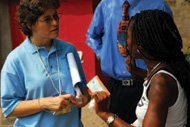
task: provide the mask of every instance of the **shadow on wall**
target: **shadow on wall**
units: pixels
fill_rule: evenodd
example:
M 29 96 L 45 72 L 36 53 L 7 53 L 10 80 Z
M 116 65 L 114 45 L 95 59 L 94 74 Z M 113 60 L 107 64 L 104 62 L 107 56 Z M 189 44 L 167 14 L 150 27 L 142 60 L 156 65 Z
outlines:
M 1 72 L 0 74 L 0 109 L 1 107 Z

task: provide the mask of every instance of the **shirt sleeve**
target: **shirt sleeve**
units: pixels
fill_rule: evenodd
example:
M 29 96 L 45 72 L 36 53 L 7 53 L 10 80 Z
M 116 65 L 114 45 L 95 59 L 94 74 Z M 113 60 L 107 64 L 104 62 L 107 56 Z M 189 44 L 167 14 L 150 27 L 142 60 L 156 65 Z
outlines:
M 165 3 L 164 5 L 163 3 L 161 7 L 160 5 L 161 9 L 162 10 L 168 13 L 169 15 L 170 13 L 170 15 L 173 19 L 173 14 L 171 8 Z
M 24 90 L 23 85 L 22 87 L 21 82 L 16 70 L 15 70 L 13 66 L 14 66 L 13 63 L 9 62 L 6 62 L 4 66 L 1 73 L 1 104 L 4 116 L 7 117 L 16 107 L 20 101 L 24 100 L 25 93 Z
M 96 55 L 98 58 L 99 60 L 100 58 L 100 53 L 102 46 L 102 37 L 104 33 L 103 30 L 104 32 L 104 23 L 102 7 L 102 2 L 100 2 L 95 11 L 93 18 L 91 22 L 91 24 L 87 32 L 87 39 L 86 43 L 91 47 L 96 54 Z

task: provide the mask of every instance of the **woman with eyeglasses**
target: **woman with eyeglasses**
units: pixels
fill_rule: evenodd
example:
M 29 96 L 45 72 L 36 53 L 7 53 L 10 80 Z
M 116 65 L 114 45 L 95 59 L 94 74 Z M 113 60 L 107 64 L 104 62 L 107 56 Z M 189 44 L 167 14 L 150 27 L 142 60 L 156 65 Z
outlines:
M 18 23 L 23 33 L 27 36 L 26 40 L 9 54 L 1 72 L 1 93 L 3 114 L 7 117 L 15 117 L 17 118 L 14 124 L 15 127 L 21 126 L 28 127 L 26 126 L 35 127 L 83 127 L 82 123 L 80 119 L 80 108 L 85 106 L 90 100 L 90 96 L 87 91 L 86 81 L 82 66 L 77 51 L 73 45 L 63 41 L 56 39 L 59 34 L 59 20 L 61 14 L 57 12 L 59 5 L 59 0 L 21 0 L 18 10 Z M 77 63 L 80 76 L 82 82 L 78 84 L 82 94 L 76 93 L 73 87 L 71 76 L 66 55 L 69 53 L 73 53 Z M 82 100 L 83 101 L 76 101 L 76 95 Z

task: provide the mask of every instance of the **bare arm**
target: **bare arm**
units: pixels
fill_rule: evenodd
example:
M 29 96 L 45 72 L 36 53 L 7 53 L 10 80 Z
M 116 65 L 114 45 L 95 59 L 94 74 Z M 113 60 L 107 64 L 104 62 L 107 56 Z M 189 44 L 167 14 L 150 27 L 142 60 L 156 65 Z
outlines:
M 12 113 L 7 116 L 10 117 L 20 117 L 27 116 L 33 114 L 34 114 L 41 111 L 40 107 L 39 106 L 37 98 L 36 100 L 24 101 L 19 102 L 19 103 Z
M 108 117 L 113 115 L 113 113 L 109 112 L 108 108 L 109 102 L 109 95 L 107 95 L 107 93 L 103 91 L 99 92 L 98 92 L 92 95 L 93 98 L 94 96 L 95 102 L 95 109 L 96 113 L 100 118 L 106 122 L 108 118 Z M 109 126 L 112 127 L 133 127 L 133 126 L 127 123 L 118 117 L 117 117 L 114 122 Z
M 8 117 L 22 117 L 34 114 L 39 112 L 43 110 L 44 109 L 56 111 L 60 111 L 66 107 L 66 106 L 71 104 L 70 100 L 74 100 L 76 98 L 73 95 L 69 94 L 64 94 L 66 95 L 62 95 L 54 97 L 41 98 L 38 100 L 39 99 L 31 100 L 23 101 L 19 102 L 19 103 L 13 111 Z
M 157 74 L 152 78 L 149 91 L 148 90 L 149 104 L 148 109 L 143 122 L 143 127 L 147 127 L 151 126 L 158 127 L 164 127 L 166 122 L 168 112 L 168 108 L 174 104 L 177 98 L 177 85 L 174 79 L 172 78 L 168 75 L 159 73 L 160 74 Z
M 143 122 L 143 127 L 164 127 L 165 125 L 168 112 L 168 108 L 174 104 L 177 98 L 177 85 L 174 79 L 169 76 L 165 74 L 157 74 L 157 75 L 153 77 L 148 94 L 149 100 L 149 104 L 148 109 Z M 91 96 L 95 98 L 95 110 L 97 115 L 106 122 L 108 118 L 108 117 L 113 115 L 113 113 L 110 113 L 108 109 L 109 101 L 109 97 L 105 92 L 101 91 L 102 92 L 98 92 Z M 121 119 L 120 118 L 116 118 L 114 122 L 111 125 L 111 127 L 133 127 L 133 126 L 125 122 Z M 171 97 L 172 95 L 172 99 Z

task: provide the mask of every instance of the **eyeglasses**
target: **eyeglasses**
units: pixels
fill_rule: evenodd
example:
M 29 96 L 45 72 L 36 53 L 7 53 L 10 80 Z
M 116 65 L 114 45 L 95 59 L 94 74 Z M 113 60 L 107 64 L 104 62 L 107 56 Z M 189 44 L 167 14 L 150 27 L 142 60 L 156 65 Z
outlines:
M 45 19 L 39 20 L 48 24 L 50 24 L 53 20 L 54 18 L 55 21 L 59 21 L 60 17 L 61 19 L 62 13 L 58 13 L 54 15 L 52 16 L 54 17 L 49 16 L 44 18 Z

